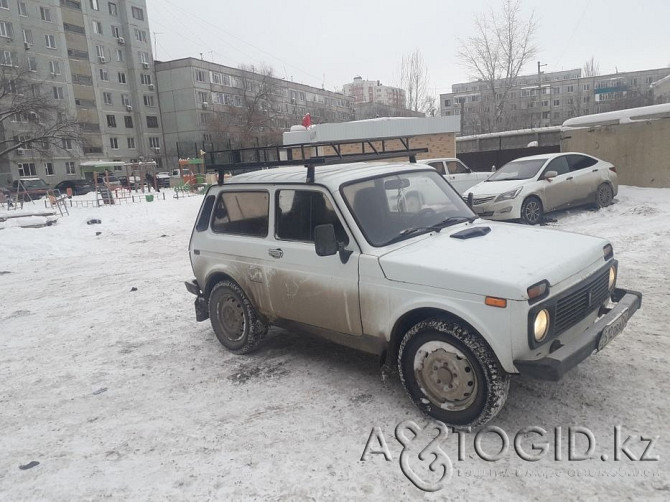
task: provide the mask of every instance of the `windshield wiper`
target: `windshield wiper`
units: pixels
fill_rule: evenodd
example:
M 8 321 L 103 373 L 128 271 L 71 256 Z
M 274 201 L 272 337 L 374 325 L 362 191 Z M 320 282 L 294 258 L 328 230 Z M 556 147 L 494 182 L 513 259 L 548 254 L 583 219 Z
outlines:
M 400 241 L 412 235 L 422 232 L 429 232 L 434 231 L 439 232 L 446 227 L 467 221 L 471 223 L 478 217 L 453 216 L 445 219 L 433 225 L 425 226 L 411 227 L 403 230 L 396 236 L 383 245 L 389 245 Z

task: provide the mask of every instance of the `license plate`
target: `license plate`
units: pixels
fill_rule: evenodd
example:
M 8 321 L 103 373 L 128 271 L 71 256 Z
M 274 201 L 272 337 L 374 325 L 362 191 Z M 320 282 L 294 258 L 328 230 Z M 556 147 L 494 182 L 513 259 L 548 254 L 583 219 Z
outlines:
M 601 334 L 598 344 L 597 350 L 600 351 L 613 339 L 622 332 L 626 325 L 629 317 L 628 309 L 625 309 L 606 325 Z

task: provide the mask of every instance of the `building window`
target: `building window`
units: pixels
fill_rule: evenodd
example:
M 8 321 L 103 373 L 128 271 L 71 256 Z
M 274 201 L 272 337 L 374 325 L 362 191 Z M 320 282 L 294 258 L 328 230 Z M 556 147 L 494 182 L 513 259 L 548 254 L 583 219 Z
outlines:
M 11 66 L 13 65 L 12 60 L 12 55 L 10 51 L 2 51 L 2 56 L 0 59 L 0 65 L 7 66 Z
M 92 21 L 93 31 L 96 34 L 103 34 L 103 30 L 102 23 L 98 21 Z
M 589 103 L 590 101 L 590 96 L 584 96 L 583 99 L 583 103 Z
M 0 21 L 0 36 L 3 37 L 8 38 L 12 38 L 13 36 L 13 29 L 12 24 L 4 21 Z
M 98 11 L 99 9 L 99 0 L 90 0 L 90 3 L 91 9 Z
M 209 101 L 209 93 L 201 91 L 197 91 L 197 102 L 198 104 Z
M 111 28 L 111 32 L 113 37 L 119 39 L 117 38 L 121 38 L 121 33 L 120 28 L 121 27 L 112 25 Z
M 133 137 L 128 137 L 127 139 L 127 143 L 128 149 L 134 149 L 136 148 L 135 143 L 135 138 Z
M 198 82 L 205 82 L 206 76 L 205 72 L 201 70 L 195 70 L 194 75 L 195 73 L 195 80 Z
M 116 3 L 110 2 L 108 2 L 109 15 L 116 16 L 118 15 L 117 7 Z
M 121 94 L 121 101 L 122 105 L 126 106 L 130 106 L 131 104 L 131 102 L 129 96 L 126 94 Z
M 53 163 L 49 162 L 45 162 L 44 165 L 45 171 L 45 175 L 48 176 L 53 176 L 54 174 L 54 170 Z
M 18 168 L 19 176 L 22 177 L 37 176 L 36 168 L 34 163 L 19 163 Z
M 108 127 L 116 128 L 117 126 L 115 118 L 115 115 L 107 115 L 106 118 Z
M 58 100 L 62 100 L 64 99 L 64 95 L 63 88 L 54 86 L 53 89 L 53 93 L 54 99 Z
M 124 116 L 124 121 L 126 129 L 127 128 L 133 128 L 133 120 L 132 116 Z
M 29 71 L 37 71 L 37 66 L 36 59 L 34 56 L 30 56 L 27 58 L 28 62 L 28 67 Z
M 147 35 L 146 31 L 135 28 L 134 31 L 136 40 L 140 42 L 146 43 L 147 41 Z
M 115 137 L 110 137 L 110 145 L 111 149 L 116 150 L 119 148 L 118 145 L 118 139 Z
M 28 29 L 23 29 L 22 31 L 23 35 L 23 39 L 24 43 L 28 44 L 32 44 L 33 40 L 32 31 Z
M 586 83 L 588 84 L 583 84 L 582 90 L 586 91 L 590 90 L 590 84 Z
M 147 64 L 150 62 L 150 58 L 148 53 L 143 51 L 138 51 L 137 53 L 139 61 L 144 64 L 144 63 L 148 63 Z
M 158 128 L 158 117 L 156 116 L 148 116 L 146 117 L 147 127 L 150 128 Z
M 213 72 L 210 71 L 210 82 L 213 83 L 218 84 L 222 84 L 222 75 L 221 73 Z
M 23 17 L 27 17 L 27 10 L 25 2 L 21 1 L 19 1 L 18 4 L 18 9 L 19 15 Z
M 150 148 L 160 148 L 160 142 L 159 137 L 149 137 L 149 144 Z
M 124 60 L 124 55 L 123 50 L 119 49 L 116 49 L 116 61 L 119 62 L 123 62 Z
M 148 107 L 155 107 L 154 96 L 150 95 L 144 95 L 143 97 L 144 101 L 144 105 Z
M 101 68 L 99 71 L 101 81 L 109 81 L 108 72 L 106 69 Z
M 112 94 L 109 92 L 103 92 L 103 100 L 106 105 L 112 105 Z
M 45 7 L 40 7 L 40 15 L 42 20 L 48 22 L 52 22 L 51 13 L 50 14 L 50 9 Z
M 56 49 L 55 35 L 46 34 L 45 37 L 45 43 L 47 48 Z
M 59 75 L 61 74 L 60 66 L 59 61 L 52 60 L 51 62 L 50 60 L 50 72 L 52 76 Z
M 118 72 L 118 82 L 122 84 L 126 84 L 126 74 L 123 72 Z
M 141 79 L 141 84 L 146 85 L 151 85 L 151 75 L 147 74 L 142 74 L 140 75 Z
M 75 163 L 74 161 L 66 161 L 65 164 L 66 170 L 66 174 L 69 175 L 74 175 L 76 174 Z
M 567 85 L 567 92 L 569 93 L 573 93 L 574 91 L 574 87 L 573 85 L 569 85 L 568 87 Z
M 137 7 L 133 7 L 131 8 L 132 16 L 133 18 L 142 21 L 144 21 L 144 16 L 143 9 Z
M 62 141 L 62 148 L 66 150 L 71 150 L 72 148 L 72 141 L 71 139 L 63 138 Z
M 100 45 L 96 45 L 96 53 L 99 59 L 100 58 L 104 58 L 105 56 L 104 46 Z

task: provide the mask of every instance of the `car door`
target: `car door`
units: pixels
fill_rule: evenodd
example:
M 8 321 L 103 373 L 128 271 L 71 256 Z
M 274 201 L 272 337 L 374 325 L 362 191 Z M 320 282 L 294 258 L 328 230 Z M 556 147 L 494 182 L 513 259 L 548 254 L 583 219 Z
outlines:
M 543 170 L 539 179 L 543 184 L 544 200 L 543 202 L 545 211 L 551 211 L 568 205 L 574 196 L 573 190 L 574 186 L 573 179 L 566 156 L 562 155 L 551 160 Z M 545 180 L 544 175 L 551 171 L 555 171 L 558 175 L 550 180 Z
M 446 178 L 453 187 L 461 194 L 465 192 L 465 191 L 479 182 L 476 176 L 471 173 L 470 169 L 457 159 L 447 160 L 446 165 L 447 173 Z
M 595 194 L 597 189 L 603 178 L 597 166 L 597 160 L 589 156 L 577 154 L 571 154 L 567 156 L 574 185 L 574 195 L 573 205 L 595 200 Z
M 274 315 L 280 318 L 335 332 L 356 335 L 362 334 L 359 300 L 358 279 L 359 252 L 352 237 L 345 228 L 329 193 L 318 187 L 307 189 L 303 187 L 280 187 L 274 193 L 275 214 L 274 240 L 266 251 L 270 259 L 266 273 L 269 295 Z M 344 263 L 338 252 L 332 256 L 317 256 L 314 244 L 314 227 L 321 224 L 334 224 L 338 240 L 353 252 Z

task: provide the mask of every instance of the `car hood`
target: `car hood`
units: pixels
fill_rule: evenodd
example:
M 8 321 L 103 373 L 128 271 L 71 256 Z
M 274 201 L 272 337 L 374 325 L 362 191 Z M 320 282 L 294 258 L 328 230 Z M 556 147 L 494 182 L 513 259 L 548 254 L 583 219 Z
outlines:
M 471 225 L 458 225 L 422 239 L 416 239 L 409 245 L 392 251 L 380 257 L 380 265 L 386 277 L 390 280 L 487 296 L 493 296 L 515 300 L 528 300 L 527 288 L 543 280 L 554 286 L 591 266 L 599 260 L 604 264 L 603 247 L 608 243 L 604 239 L 561 231 L 535 228 L 506 223 L 488 222 L 477 222 Z M 485 235 L 463 239 L 453 238 L 449 236 L 465 228 L 490 227 L 490 232 Z
M 472 193 L 474 197 L 489 195 L 498 195 L 525 185 L 534 180 L 531 179 L 529 180 L 513 180 L 487 181 L 481 182 L 467 190 L 464 195 L 466 198 L 469 193 Z

